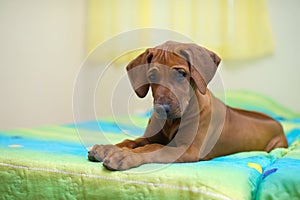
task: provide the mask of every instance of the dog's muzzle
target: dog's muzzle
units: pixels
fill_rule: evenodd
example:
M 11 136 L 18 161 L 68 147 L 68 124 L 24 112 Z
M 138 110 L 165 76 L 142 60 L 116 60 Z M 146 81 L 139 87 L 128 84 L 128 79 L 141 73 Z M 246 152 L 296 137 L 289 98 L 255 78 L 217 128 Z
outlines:
M 171 107 L 169 104 L 155 104 L 154 106 L 154 110 L 158 115 L 161 118 L 165 118 L 165 119 L 170 117 Z

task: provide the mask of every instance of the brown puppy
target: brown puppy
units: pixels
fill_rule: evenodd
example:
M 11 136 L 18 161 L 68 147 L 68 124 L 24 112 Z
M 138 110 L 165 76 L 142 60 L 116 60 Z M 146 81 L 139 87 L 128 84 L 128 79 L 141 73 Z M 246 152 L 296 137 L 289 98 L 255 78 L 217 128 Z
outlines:
M 149 163 L 194 162 L 202 160 L 208 160 L 213 158 L 238 152 L 261 150 L 268 152 L 277 147 L 287 147 L 287 141 L 280 124 L 270 117 L 260 113 L 231 108 L 225 105 L 211 94 L 207 87 L 207 85 L 213 77 L 220 62 L 220 58 L 214 53 L 195 44 L 188 44 L 169 41 L 157 47 L 148 49 L 142 54 L 128 64 L 127 69 L 130 81 L 138 97 L 145 97 L 150 87 L 154 98 L 154 111 L 143 136 L 134 140 L 127 140 L 115 145 L 94 145 L 87 158 L 92 161 L 103 161 L 103 165 L 110 170 L 124 170 Z

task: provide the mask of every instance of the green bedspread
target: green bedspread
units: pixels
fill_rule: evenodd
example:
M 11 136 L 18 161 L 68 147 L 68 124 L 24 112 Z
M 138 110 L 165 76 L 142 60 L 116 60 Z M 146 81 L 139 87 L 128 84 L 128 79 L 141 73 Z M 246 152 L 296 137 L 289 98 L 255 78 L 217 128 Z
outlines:
M 289 142 L 289 149 L 275 149 L 271 153 L 261 152 L 245 152 L 217 158 L 212 160 L 193 163 L 169 164 L 150 164 L 126 171 L 120 172 L 112 172 L 105 169 L 102 164 L 88 161 L 86 145 L 90 145 L 94 143 L 115 143 L 127 138 L 142 134 L 143 128 L 139 127 L 134 127 L 124 119 L 120 119 L 117 124 L 111 119 L 70 124 L 37 128 L 5 131 L 0 131 L 0 199 L 239 199 L 300 199 L 300 115 L 286 109 L 266 97 L 253 93 L 241 92 L 230 92 L 226 94 L 226 102 L 233 106 L 265 112 L 280 121 L 283 126 Z M 148 119 L 147 115 L 131 117 L 138 124 L 146 125 Z M 94 138 L 99 132 L 99 126 L 106 137 Z

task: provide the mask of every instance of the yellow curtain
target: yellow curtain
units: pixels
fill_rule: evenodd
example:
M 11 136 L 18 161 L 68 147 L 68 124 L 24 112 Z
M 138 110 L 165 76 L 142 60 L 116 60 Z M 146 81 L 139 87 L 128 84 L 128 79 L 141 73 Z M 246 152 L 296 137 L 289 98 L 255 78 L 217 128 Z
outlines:
M 253 59 L 265 56 L 271 54 L 274 48 L 271 29 L 269 21 L 266 0 L 89 0 L 88 11 L 88 27 L 87 46 L 89 53 L 99 44 L 109 39 L 113 36 L 123 32 L 141 28 L 155 28 L 172 30 L 183 34 L 190 38 L 197 43 L 206 47 L 216 52 L 225 60 L 242 60 Z M 110 51 L 114 52 L 114 48 L 119 48 L 120 43 L 112 46 Z M 152 36 L 145 35 L 144 40 Z

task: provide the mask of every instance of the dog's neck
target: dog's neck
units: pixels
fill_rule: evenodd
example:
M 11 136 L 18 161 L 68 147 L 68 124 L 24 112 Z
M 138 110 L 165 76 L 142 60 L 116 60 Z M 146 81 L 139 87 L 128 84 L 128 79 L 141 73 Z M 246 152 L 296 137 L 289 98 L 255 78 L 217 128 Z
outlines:
M 172 141 L 175 136 L 181 131 L 183 132 L 196 133 L 199 127 L 207 127 L 210 122 L 211 116 L 211 108 L 211 102 L 213 97 L 209 90 L 206 91 L 206 94 L 201 94 L 200 90 L 195 90 L 195 94 L 191 98 L 188 106 L 181 117 L 182 118 L 170 119 L 159 119 L 153 114 L 150 121 L 152 122 L 148 124 L 148 132 L 156 133 L 160 129 L 165 137 L 163 143 L 167 144 Z M 175 139 L 176 146 L 182 143 Z M 193 138 L 193 135 L 188 134 L 184 137 L 189 137 Z

